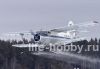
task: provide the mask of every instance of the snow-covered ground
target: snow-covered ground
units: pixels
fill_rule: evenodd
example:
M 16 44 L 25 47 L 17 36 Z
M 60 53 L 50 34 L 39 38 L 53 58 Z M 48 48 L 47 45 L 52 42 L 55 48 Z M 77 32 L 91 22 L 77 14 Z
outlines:
M 32 54 L 44 57 L 51 59 L 55 59 L 61 61 L 68 62 L 66 63 L 78 65 L 84 68 L 85 69 L 85 68 L 92 69 L 96 69 L 100 68 L 100 59 L 88 57 L 75 54 L 74 54 L 67 52 L 52 52 L 54 53 L 46 52 L 37 52 L 39 53 L 34 53 Z

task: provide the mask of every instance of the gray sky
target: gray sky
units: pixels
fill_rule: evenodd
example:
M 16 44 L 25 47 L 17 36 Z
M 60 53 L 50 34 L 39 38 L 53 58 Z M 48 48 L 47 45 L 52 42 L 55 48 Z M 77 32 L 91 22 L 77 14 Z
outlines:
M 76 23 L 84 22 L 87 21 L 96 20 L 100 22 L 100 0 L 0 0 L 0 33 L 5 32 L 12 32 L 27 31 L 31 29 L 39 30 L 41 29 L 45 30 L 46 28 L 46 30 L 55 28 L 64 27 L 66 26 L 67 28 L 67 23 L 69 20 L 73 20 Z M 100 32 L 98 30 L 100 26 L 100 25 L 97 27 L 92 29 L 93 31 L 89 34 L 87 35 L 91 36 L 89 35 L 96 37 L 100 36 Z M 94 32 L 96 33 L 93 33 Z

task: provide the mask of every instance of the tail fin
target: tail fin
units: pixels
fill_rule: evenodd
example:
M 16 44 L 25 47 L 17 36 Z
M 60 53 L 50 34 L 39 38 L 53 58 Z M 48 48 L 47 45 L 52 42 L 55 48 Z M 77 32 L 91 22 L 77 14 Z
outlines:
M 68 23 L 68 27 L 72 27 L 74 24 L 74 22 L 73 21 L 69 21 Z

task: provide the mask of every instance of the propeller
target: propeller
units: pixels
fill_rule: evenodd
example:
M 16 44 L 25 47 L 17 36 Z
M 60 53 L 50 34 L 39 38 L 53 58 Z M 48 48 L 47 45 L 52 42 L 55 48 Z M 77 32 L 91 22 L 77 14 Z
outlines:
M 40 39 L 40 35 L 37 33 L 35 33 L 31 30 L 30 32 L 32 36 L 33 34 L 34 40 L 35 41 L 39 41 Z

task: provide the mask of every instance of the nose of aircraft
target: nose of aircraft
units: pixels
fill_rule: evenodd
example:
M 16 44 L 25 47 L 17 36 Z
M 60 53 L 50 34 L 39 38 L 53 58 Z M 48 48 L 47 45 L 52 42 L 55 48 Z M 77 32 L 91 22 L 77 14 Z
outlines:
M 41 40 L 40 39 L 40 35 L 39 34 L 35 34 L 34 36 L 34 40 L 37 41 Z

